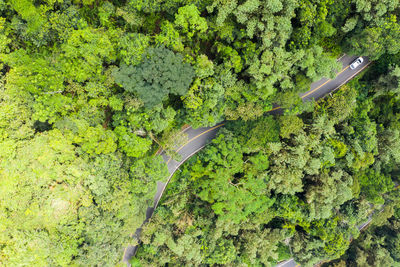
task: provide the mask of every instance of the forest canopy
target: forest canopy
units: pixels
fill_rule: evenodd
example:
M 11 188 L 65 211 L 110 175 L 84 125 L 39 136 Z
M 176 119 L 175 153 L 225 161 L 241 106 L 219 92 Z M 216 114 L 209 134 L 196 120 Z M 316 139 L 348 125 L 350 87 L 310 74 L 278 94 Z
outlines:
M 291 258 L 305 266 L 336 259 L 331 266 L 395 266 L 400 264 L 399 225 L 400 216 L 399 195 L 395 189 L 399 185 L 400 137 L 400 5 L 398 0 L 262 0 L 221 1 L 198 0 L 0 0 L 0 262 L 6 266 L 121 266 L 124 248 L 136 242 L 130 237 L 146 218 L 146 208 L 152 205 L 158 181 L 166 181 L 169 175 L 165 161 L 155 153 L 161 148 L 176 158 L 174 149 L 188 139 L 180 130 L 188 124 L 194 128 L 213 126 L 222 121 L 226 122 L 212 142 L 183 165 L 173 178 L 152 219 L 143 228 L 140 247 L 132 263 L 138 266 L 218 266 L 271 266 L 282 260 Z M 343 65 L 338 60 L 343 54 L 368 57 L 373 64 L 330 97 L 304 104 L 299 95 L 309 90 L 311 83 L 324 78 L 333 78 Z M 371 215 L 373 219 L 367 232 L 360 234 L 359 225 L 368 221 Z M 283 114 L 271 115 L 266 113 L 278 104 Z

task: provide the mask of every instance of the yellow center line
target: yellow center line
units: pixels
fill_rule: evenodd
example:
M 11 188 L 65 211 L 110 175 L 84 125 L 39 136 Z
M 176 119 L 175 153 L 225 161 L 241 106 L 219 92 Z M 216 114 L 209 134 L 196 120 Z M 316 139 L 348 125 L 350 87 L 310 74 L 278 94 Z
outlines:
M 314 89 L 305 94 L 306 95 L 301 96 L 302 99 L 307 96 L 311 94 L 322 87 L 323 86 L 329 82 L 333 80 L 329 79 L 326 82 Z M 348 66 L 342 70 L 338 73 L 337 73 L 335 78 L 349 68 L 351 66 Z
M 186 124 L 182 127 L 186 127 L 182 129 L 181 130 L 179 133 L 179 134 L 184 132 L 188 130 L 190 127 L 191 129 L 191 126 Z M 154 156 L 158 155 L 159 150 L 160 151 L 160 155 L 163 151 L 163 150 L 161 146 L 159 144 L 160 148 L 154 153 L 153 157 Z
M 203 135 L 211 131 L 224 125 L 226 124 L 224 123 L 219 125 L 218 125 L 211 128 L 206 131 L 205 131 L 201 133 L 189 140 L 175 151 L 175 152 L 179 152 L 181 149 L 194 140 Z M 171 159 L 171 156 L 167 162 L 167 164 L 171 161 L 172 157 Z
M 189 140 L 183 145 L 176 150 L 176 152 L 178 152 L 184 147 L 191 142 L 206 133 L 220 127 L 224 125 L 225 124 L 221 124 L 211 128 L 204 132 L 203 132 Z M 303 98 L 309 95 L 317 90 L 323 86 L 327 83 L 331 81 L 331 79 L 328 79 L 326 82 L 314 89 L 310 91 L 306 94 L 301 97 L 302 98 Z M 348 66 L 346 67 L 338 73 L 337 72 L 336 77 L 342 73 L 350 67 L 351 66 Z M 268 112 L 273 111 L 281 108 L 278 106 L 266 112 Z M 167 162 L 167 164 L 173 159 L 170 157 Z
M 314 89 L 306 93 L 305 95 L 301 96 L 302 99 L 311 94 L 322 87 L 323 86 L 329 82 L 333 80 L 329 79 L 326 82 Z M 338 73 L 337 72 L 336 77 L 343 72 L 349 68 L 349 66 L 348 66 L 342 70 Z M 278 106 L 278 107 L 272 109 L 266 112 L 269 112 L 282 108 Z
M 266 112 L 269 112 L 282 108 L 278 106 L 279 107 L 276 107 Z
M 319 89 L 326 84 L 332 80 L 330 79 L 327 80 L 327 81 L 318 87 L 312 90 L 305 94 L 306 95 L 301 96 L 302 99 L 306 97 L 314 92 Z

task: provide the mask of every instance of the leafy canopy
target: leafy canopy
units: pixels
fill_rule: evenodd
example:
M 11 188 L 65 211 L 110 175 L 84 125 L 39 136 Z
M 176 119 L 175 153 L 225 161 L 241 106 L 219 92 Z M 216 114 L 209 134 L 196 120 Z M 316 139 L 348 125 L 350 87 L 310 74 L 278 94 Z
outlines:
M 176 54 L 164 47 L 149 47 L 143 55 L 143 62 L 137 66 L 122 65 L 119 70 L 114 73 L 115 80 L 119 84 L 128 92 L 135 93 L 142 99 L 147 108 L 151 108 L 159 104 L 167 98 L 168 94 L 184 95 L 187 91 L 195 74 L 193 69 L 189 63 L 183 63 L 183 55 Z

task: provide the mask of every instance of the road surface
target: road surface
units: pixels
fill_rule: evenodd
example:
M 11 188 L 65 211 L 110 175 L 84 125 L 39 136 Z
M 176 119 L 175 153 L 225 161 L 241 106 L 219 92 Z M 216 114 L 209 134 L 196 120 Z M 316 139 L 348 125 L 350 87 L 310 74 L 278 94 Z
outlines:
M 163 151 L 160 153 L 167 165 L 170 175 L 167 182 L 157 182 L 157 191 L 154 197 L 154 204 L 152 207 L 148 207 L 146 213 L 146 219 L 143 224 L 147 223 L 153 214 L 158 205 L 161 198 L 171 178 L 180 165 L 184 163 L 189 158 L 200 150 L 213 139 L 215 138 L 218 131 L 224 124 L 223 122 L 211 127 L 204 127 L 196 129 L 189 127 L 184 130 L 188 137 L 188 141 L 176 150 L 182 157 L 181 161 L 176 161 L 167 156 Z M 363 56 L 364 62 L 354 70 L 351 70 L 349 66 L 358 56 L 350 56 L 344 55 L 339 60 L 342 64 L 342 68 L 333 80 L 324 78 L 311 84 L 310 90 L 300 95 L 304 102 L 309 101 L 313 99 L 317 100 L 333 92 L 350 80 L 368 66 L 370 62 L 368 58 Z M 123 260 L 130 267 L 129 261 L 136 253 L 138 246 L 130 246 L 125 249 Z M 297 266 L 293 259 L 283 262 L 278 265 L 280 267 L 293 267 Z M 267 112 L 270 114 L 278 114 L 283 111 L 278 107 L 275 108 Z M 131 238 L 139 239 L 141 228 L 138 228 Z
M 294 259 L 291 259 L 284 261 L 280 263 L 277 265 L 275 266 L 278 267 L 299 267 L 300 265 L 295 262 Z

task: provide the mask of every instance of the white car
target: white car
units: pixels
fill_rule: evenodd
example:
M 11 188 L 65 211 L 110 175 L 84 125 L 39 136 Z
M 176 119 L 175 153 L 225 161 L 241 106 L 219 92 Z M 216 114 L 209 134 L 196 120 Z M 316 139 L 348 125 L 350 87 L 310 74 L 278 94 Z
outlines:
M 358 57 L 357 59 L 350 64 L 350 69 L 354 70 L 356 68 L 364 62 L 362 61 L 364 61 L 362 57 Z

